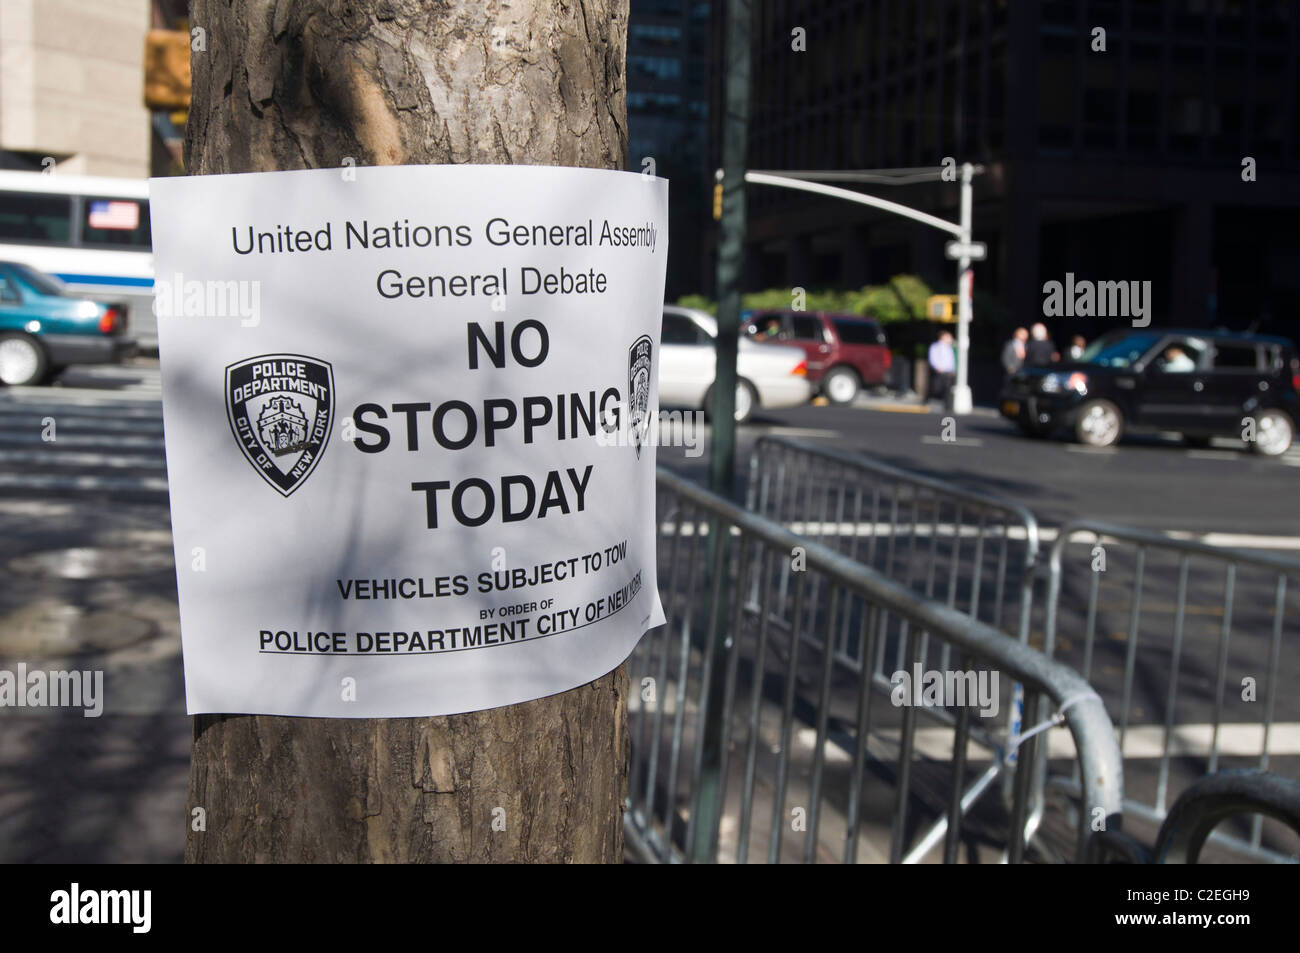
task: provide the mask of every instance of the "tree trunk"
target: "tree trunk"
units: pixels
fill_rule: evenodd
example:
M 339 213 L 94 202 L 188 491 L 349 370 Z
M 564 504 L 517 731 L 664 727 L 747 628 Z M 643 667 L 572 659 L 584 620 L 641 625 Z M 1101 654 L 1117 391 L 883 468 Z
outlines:
M 495 163 L 622 168 L 626 147 L 624 70 L 627 0 L 327 0 L 191 0 L 191 26 L 202 29 L 192 44 L 192 101 L 185 146 L 187 171 L 200 174 L 388 164 Z M 211 715 L 194 718 L 186 862 L 304 861 L 309 862 L 620 862 L 628 759 L 625 665 L 588 685 L 524 704 L 450 717 L 370 720 Z

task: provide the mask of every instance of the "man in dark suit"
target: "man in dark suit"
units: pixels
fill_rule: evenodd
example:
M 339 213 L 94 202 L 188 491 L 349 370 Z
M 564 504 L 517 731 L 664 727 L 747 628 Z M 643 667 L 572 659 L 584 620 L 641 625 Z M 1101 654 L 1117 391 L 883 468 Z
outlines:
M 1026 345 L 1025 365 L 1031 367 L 1049 366 L 1059 360 L 1059 354 L 1049 337 L 1046 326 L 1041 323 L 1037 323 L 1032 326 L 1031 333 L 1031 339 Z

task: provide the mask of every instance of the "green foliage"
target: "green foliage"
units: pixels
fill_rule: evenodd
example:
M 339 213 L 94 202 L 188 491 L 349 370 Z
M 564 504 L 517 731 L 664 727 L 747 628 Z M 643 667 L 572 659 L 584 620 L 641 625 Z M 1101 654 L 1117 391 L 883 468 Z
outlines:
M 889 285 L 896 295 L 904 302 L 909 318 L 925 317 L 927 300 L 934 292 L 927 284 L 918 277 L 913 275 L 899 275 L 890 280 Z
M 681 296 L 676 303 L 679 306 L 691 308 L 703 311 L 715 316 L 717 307 L 716 302 L 702 295 L 696 294 Z
M 758 292 L 743 294 L 741 301 L 742 310 L 751 309 L 787 309 L 792 307 L 793 297 L 792 289 L 785 289 L 775 288 Z M 805 305 L 805 310 L 816 309 Z
M 925 282 L 913 275 L 899 275 L 882 285 L 868 285 L 853 294 L 852 309 L 854 313 L 872 316 L 883 323 L 921 319 L 925 316 L 926 302 L 933 292 Z
M 956 324 L 943 324 L 929 320 L 926 314 L 926 301 L 933 293 L 953 293 L 953 284 L 933 289 L 915 275 L 897 275 L 884 284 L 846 291 L 807 291 L 804 303 L 804 310 L 841 312 L 870 316 L 888 325 L 889 346 L 898 354 L 924 358 L 929 345 L 943 329 L 956 333 Z M 973 295 L 970 340 L 971 354 L 977 358 L 995 360 L 1016 322 L 999 299 L 977 288 Z M 790 309 L 793 304 L 793 288 L 776 288 L 742 295 L 742 309 Z M 702 310 L 716 316 L 716 302 L 701 295 L 687 295 L 678 299 L 677 304 Z
M 803 310 L 847 313 L 871 316 L 884 323 L 924 318 L 926 300 L 933 292 L 919 277 L 899 274 L 883 285 L 867 286 L 857 290 L 807 290 L 804 295 Z M 794 302 L 794 288 L 773 288 L 742 295 L 742 310 L 790 309 Z M 716 314 L 716 302 L 700 294 L 680 297 L 676 304 Z

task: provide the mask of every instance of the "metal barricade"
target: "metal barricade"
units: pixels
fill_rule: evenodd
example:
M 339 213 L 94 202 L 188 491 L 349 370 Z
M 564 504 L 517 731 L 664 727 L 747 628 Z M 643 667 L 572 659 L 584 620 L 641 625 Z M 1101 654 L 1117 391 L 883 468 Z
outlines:
M 661 468 L 658 475 L 659 579 L 669 624 L 647 633 L 630 660 L 629 730 L 633 758 L 625 823 L 630 846 L 646 861 L 843 860 L 920 861 L 942 844 L 941 860 L 955 863 L 961 851 L 1022 861 L 1036 747 L 1043 728 L 1066 724 L 1077 751 L 1081 793 L 1078 824 L 1068 836 L 1069 854 L 1081 859 L 1098 824 L 1119 831 L 1123 773 L 1113 729 L 1100 700 L 1074 671 L 939 600 L 887 578 L 879 571 L 729 502 Z M 1058 714 L 1009 742 L 992 725 L 1004 697 L 998 676 L 1024 685 L 1029 705 L 1041 698 Z M 1001 751 L 1019 748 L 1013 803 L 981 796 L 1005 765 Z M 930 646 L 941 668 L 923 671 Z M 904 662 L 891 675 L 885 659 Z
M 1300 561 L 1278 555 L 1221 548 L 1198 541 L 1094 521 L 1074 521 L 1062 527 L 1050 550 L 1043 651 L 1080 671 L 1118 717 L 1119 742 L 1125 758 L 1126 815 L 1156 826 L 1166 818 L 1171 793 L 1223 768 L 1278 769 L 1279 755 L 1288 774 L 1300 768 L 1300 723 L 1276 724 L 1278 702 L 1296 697 L 1286 689 L 1300 682 L 1300 657 L 1282 652 L 1283 631 L 1300 616 Z M 1255 816 L 1247 830 L 1215 831 L 1210 841 L 1254 859 L 1281 861 L 1289 854 L 1262 844 L 1262 817 Z M 1049 782 L 1067 792 L 1079 790 L 1077 770 L 1070 778 L 1055 777 Z M 1041 769 L 1034 798 L 1037 805 L 1046 779 Z
M 935 598 L 1028 644 L 1030 633 L 1035 581 L 1040 555 L 1039 528 L 1034 514 L 1020 503 L 900 469 L 885 463 L 788 438 L 767 436 L 757 440 L 750 459 L 746 507 L 783 524 L 794 532 L 821 542 L 930 598 Z M 1012 737 L 1022 729 L 1023 688 L 1014 684 L 1009 687 L 1006 709 L 1007 734 Z M 1027 834 L 1033 835 L 1043 815 L 1038 785 Z M 1004 774 L 1001 793 L 1007 801 L 1014 795 Z M 788 582 L 783 580 L 779 592 L 784 602 Z M 976 782 L 980 789 L 993 778 L 981 778 Z M 1008 751 L 1009 764 L 1015 763 L 1016 752 Z M 844 650 L 860 649 L 852 641 Z
M 758 440 L 751 455 L 746 507 L 802 535 L 822 542 L 866 566 L 1026 642 L 1029 635 L 1034 579 L 1040 551 L 1038 524 L 1033 514 L 1020 503 L 909 472 L 880 462 L 788 438 L 765 436 Z

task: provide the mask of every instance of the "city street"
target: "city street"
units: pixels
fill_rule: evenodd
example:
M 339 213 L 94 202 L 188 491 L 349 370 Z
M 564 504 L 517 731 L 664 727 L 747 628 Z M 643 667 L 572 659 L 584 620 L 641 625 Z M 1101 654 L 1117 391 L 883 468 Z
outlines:
M 1176 438 L 1132 437 L 1111 450 L 1096 450 L 1066 441 L 1029 439 L 987 407 L 955 422 L 954 441 L 944 441 L 943 412 L 890 401 L 863 400 L 853 408 L 809 406 L 792 410 L 759 412 L 753 424 L 738 429 L 737 472 L 741 481 L 752 442 L 765 434 L 789 436 L 845 452 L 862 453 L 882 462 L 1018 501 L 1029 507 L 1043 527 L 1055 527 L 1070 519 L 1088 518 L 1162 531 L 1186 531 L 1217 545 L 1288 550 L 1300 550 L 1300 510 L 1289 502 L 1300 476 L 1300 442 L 1280 460 L 1261 459 L 1226 440 L 1208 449 L 1189 449 Z M 681 447 L 662 447 L 659 461 L 697 480 L 707 480 L 707 439 L 702 457 L 689 458 Z
M 191 729 L 185 716 L 157 362 L 141 358 L 127 367 L 72 369 L 58 386 L 0 390 L 0 509 L 6 530 L 0 540 L 0 626 L 15 636 L 6 640 L 4 663 L 105 670 L 106 700 L 103 725 L 76 710 L 10 709 L 0 715 L 0 860 L 179 860 Z M 1295 449 L 1282 461 L 1262 460 L 1226 445 L 1192 451 L 1171 440 L 1128 441 L 1112 452 L 1084 451 L 1075 444 L 1026 439 L 986 409 L 956 421 L 955 441 L 943 440 L 943 413 L 865 398 L 858 407 L 812 407 L 764 414 L 739 432 L 738 473 L 743 481 L 750 449 L 761 434 L 782 435 L 876 459 L 1023 502 L 1039 517 L 1048 544 L 1054 527 L 1071 518 L 1090 517 L 1152 529 L 1183 531 L 1216 544 L 1293 553 L 1300 545 L 1300 523 L 1288 501 L 1300 457 Z M 1167 662 L 1167 646 L 1144 625 L 1133 721 L 1146 725 L 1159 720 L 1141 685 Z M 1096 668 L 1098 689 L 1115 712 L 1122 645 L 1102 629 Z M 1188 658 L 1211 656 L 1218 623 L 1211 592 L 1208 616 L 1188 625 Z M 700 481 L 707 473 L 707 455 L 687 457 L 682 447 L 661 446 L 659 461 Z M 1185 690 L 1179 722 L 1208 722 L 1212 705 L 1209 679 L 1199 691 Z M 1291 755 L 1300 711 L 1285 698 L 1279 705 L 1273 743 Z M 1147 605 L 1166 599 L 1173 578 L 1152 565 Z M 1103 611 L 1102 623 L 1123 630 L 1128 597 L 1121 591 Z M 1240 652 L 1259 658 L 1261 633 L 1234 634 L 1234 666 Z M 1062 634 L 1081 624 L 1077 606 L 1063 605 Z M 1077 667 L 1079 646 L 1063 636 L 1060 656 Z M 1251 743 L 1227 740 L 1224 753 L 1249 756 Z M 1238 620 L 1250 620 L 1250 601 L 1239 599 Z
M 185 0 L 0 0 L 0 863 L 39 864 L 9 919 L 152 929 L 185 928 L 184 879 L 116 865 L 937 863 L 1031 865 L 1300 864 L 1300 454 L 1300 148 L 1295 91 L 1300 7 L 1280 0 L 1243 3 L 749 3 L 744 0 L 584 0 L 580 3 L 381 0 L 276 5 Z M 1253 885 L 1187 882 L 1169 897 L 1086 872 L 1088 888 L 1036 871 L 1029 891 L 1075 901 L 1072 927 L 1268 923 Z M 960 886 L 975 911 L 1006 907 L 992 879 L 967 876 Z M 128 891 L 73 868 L 93 862 L 153 886 Z
M 943 411 L 898 402 L 863 398 L 853 407 L 814 406 L 758 413 L 753 423 L 738 429 L 737 476 L 742 486 L 750 447 L 762 435 L 789 436 L 1022 502 L 1050 529 L 1069 519 L 1090 518 L 1150 529 L 1191 533 L 1216 545 L 1288 551 L 1300 550 L 1300 511 L 1284 503 L 1294 491 L 1300 467 L 1300 441 L 1280 460 L 1260 459 L 1232 441 L 1218 441 L 1209 449 L 1188 449 L 1174 436 L 1129 438 L 1115 449 L 1097 450 L 1062 440 L 1027 439 L 987 407 L 957 421 L 946 441 Z M 157 361 L 143 357 L 127 368 L 72 368 L 55 387 L 13 388 L 0 393 L 0 499 L 60 498 L 73 506 L 94 508 L 105 501 L 160 504 L 161 529 L 166 529 L 166 477 Z M 660 447 L 659 462 L 702 482 L 707 476 L 707 424 L 698 457 L 677 446 Z M 42 440 L 42 419 L 50 415 L 56 422 L 56 441 Z

